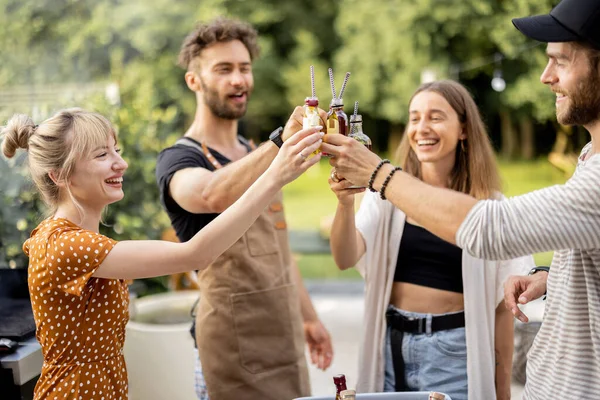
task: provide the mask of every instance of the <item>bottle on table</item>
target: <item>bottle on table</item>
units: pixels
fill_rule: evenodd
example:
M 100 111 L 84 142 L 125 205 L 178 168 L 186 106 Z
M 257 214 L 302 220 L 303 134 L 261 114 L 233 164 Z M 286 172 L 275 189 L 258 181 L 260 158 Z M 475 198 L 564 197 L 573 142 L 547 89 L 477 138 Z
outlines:
M 333 377 L 333 380 L 336 387 L 336 400 L 341 400 L 341 392 L 347 390 L 346 382 L 346 378 L 344 374 L 340 374 Z
M 446 396 L 444 394 L 436 392 L 430 392 L 429 395 L 429 400 L 445 400 Z

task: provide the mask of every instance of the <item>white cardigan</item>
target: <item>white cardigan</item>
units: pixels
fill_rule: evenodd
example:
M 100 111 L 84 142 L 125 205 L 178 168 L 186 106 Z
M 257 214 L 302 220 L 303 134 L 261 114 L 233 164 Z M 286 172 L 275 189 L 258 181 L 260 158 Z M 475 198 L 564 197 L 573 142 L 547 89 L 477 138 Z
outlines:
M 385 359 L 384 350 L 386 330 L 385 312 L 389 302 L 401 239 L 406 218 L 405 214 L 388 201 L 382 201 L 377 193 L 366 192 L 356 217 L 356 226 L 366 243 L 366 252 L 356 266 L 365 280 L 365 309 L 359 357 L 359 372 L 357 386 L 359 392 L 383 392 Z M 466 327 L 468 390 L 469 399 L 496 399 L 495 384 L 495 309 L 503 299 L 503 284 L 510 275 L 524 275 L 535 265 L 532 257 L 528 256 L 508 261 L 486 261 L 472 257 L 463 250 L 462 261 L 462 271 Z

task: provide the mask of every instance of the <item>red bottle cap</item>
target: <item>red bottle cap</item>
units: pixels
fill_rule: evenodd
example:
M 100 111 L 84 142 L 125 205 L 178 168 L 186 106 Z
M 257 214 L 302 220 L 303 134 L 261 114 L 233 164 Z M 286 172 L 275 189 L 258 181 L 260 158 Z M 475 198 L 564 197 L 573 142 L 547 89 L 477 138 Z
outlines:
M 314 97 L 307 97 L 305 100 L 305 104 L 309 106 L 314 107 L 318 106 L 319 103 L 318 98 Z

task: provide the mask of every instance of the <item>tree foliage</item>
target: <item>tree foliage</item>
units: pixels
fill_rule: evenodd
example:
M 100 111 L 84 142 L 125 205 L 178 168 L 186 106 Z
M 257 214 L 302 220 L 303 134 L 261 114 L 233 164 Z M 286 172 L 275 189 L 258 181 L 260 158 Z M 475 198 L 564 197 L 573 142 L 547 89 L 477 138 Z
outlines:
M 115 238 L 157 238 L 169 223 L 159 204 L 154 172 L 157 154 L 185 131 L 193 116 L 195 100 L 183 81 L 183 71 L 175 65 L 181 42 L 197 21 L 204 21 L 220 15 L 238 17 L 251 23 L 259 30 L 262 55 L 254 64 L 255 87 L 245 124 L 249 136 L 264 139 L 269 131 L 285 121 L 291 110 L 310 94 L 309 65 L 315 65 L 317 91 L 322 107 L 326 108 L 331 97 L 326 69 L 333 66 L 338 88 L 346 71 L 352 72 L 345 96 L 347 112 L 355 100 L 359 100 L 365 119 L 379 121 L 374 136 L 387 137 L 386 122 L 398 128 L 405 122 L 408 100 L 421 81 L 423 71 L 433 71 L 438 78 L 458 78 L 472 90 L 485 114 L 492 120 L 500 109 L 517 118 L 524 116 L 539 124 L 553 119 L 554 112 L 550 93 L 537 80 L 545 61 L 543 46 L 535 47 L 510 24 L 511 17 L 549 12 L 551 0 L 462 0 L 390 0 L 379 2 L 352 0 L 206 0 L 201 2 L 186 0 L 0 0 L 0 116 L 4 121 L 14 112 L 32 113 L 38 122 L 60 108 L 76 106 L 97 110 L 111 118 L 117 130 L 129 168 L 125 178 L 126 199 L 110 207 L 104 232 Z M 11 216 L 21 197 L 25 192 L 25 202 L 33 200 L 24 188 L 19 195 L 13 189 L 25 181 L 17 168 L 9 170 L 3 163 L 1 181 L 5 215 Z M 5 243 L 8 231 L 20 221 L 18 232 L 29 232 L 39 221 L 40 212 L 27 212 L 19 219 L 1 219 L 0 235 Z M 492 92 L 488 82 L 500 67 L 507 82 L 507 90 L 501 93 Z M 105 95 L 104 89 L 115 82 L 119 90 L 118 102 Z M 23 240 L 20 234 L 12 238 L 13 245 Z M 501 64 L 494 62 L 495 53 L 502 56 Z

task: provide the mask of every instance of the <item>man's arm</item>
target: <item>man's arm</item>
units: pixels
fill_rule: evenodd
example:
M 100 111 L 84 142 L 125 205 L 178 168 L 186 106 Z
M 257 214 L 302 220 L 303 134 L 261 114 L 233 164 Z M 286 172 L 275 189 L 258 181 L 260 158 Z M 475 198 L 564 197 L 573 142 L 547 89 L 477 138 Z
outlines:
M 187 168 L 177 171 L 169 183 L 169 192 L 174 201 L 187 211 L 193 213 L 221 213 L 241 197 L 245 192 L 267 168 L 278 152 L 277 146 L 269 140 L 253 152 L 236 161 L 230 163 L 221 169 L 210 171 L 204 168 Z M 302 128 L 303 109 L 297 106 L 285 125 L 282 137 L 284 141 Z M 325 114 L 320 110 L 321 114 Z
M 495 338 L 494 342 L 495 352 L 495 370 L 496 396 L 498 400 L 508 400 L 511 396 L 511 387 L 512 361 L 514 342 L 514 328 L 513 317 L 510 311 L 502 303 L 496 308 L 495 323 Z
M 502 201 L 489 200 L 479 201 L 467 195 L 447 189 L 430 186 L 402 171 L 398 171 L 388 183 L 385 192 L 387 199 L 428 230 L 447 241 L 456 244 L 478 258 L 491 259 L 510 259 L 538 252 L 568 248 L 587 249 L 600 248 L 600 156 L 589 159 L 586 166 L 565 184 L 551 187 Z M 327 135 L 321 148 L 334 156 L 329 162 L 338 169 L 338 174 L 358 185 L 366 185 L 380 159 L 357 142 L 341 135 Z M 393 167 L 388 164 L 383 166 L 377 175 L 373 187 L 379 191 Z
M 451 243 L 456 243 L 456 232 L 468 214 L 478 201 L 473 197 L 453 190 L 431 186 L 408 174 L 398 171 L 389 182 L 385 191 L 386 198 L 419 224 L 439 237 Z M 373 185 L 374 189 L 379 190 L 387 177 L 394 167 L 388 164 L 382 167 L 377 175 Z
M 330 336 L 328 332 L 320 321 L 314 308 L 312 302 L 304 284 L 296 261 L 292 259 L 292 268 L 293 278 L 298 290 L 300 301 L 301 311 L 304 323 L 304 332 L 311 358 L 311 362 L 320 369 L 325 370 L 330 366 L 333 356 L 333 350 Z
M 221 213 L 238 200 L 267 168 L 277 154 L 278 149 L 275 144 L 268 142 L 241 159 L 230 163 L 223 168 L 212 171 L 200 167 L 183 169 L 176 172 L 170 182 L 169 191 L 171 196 L 179 206 L 192 213 Z

